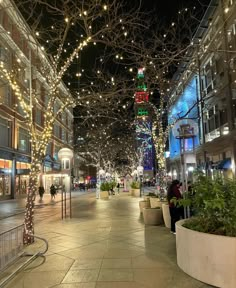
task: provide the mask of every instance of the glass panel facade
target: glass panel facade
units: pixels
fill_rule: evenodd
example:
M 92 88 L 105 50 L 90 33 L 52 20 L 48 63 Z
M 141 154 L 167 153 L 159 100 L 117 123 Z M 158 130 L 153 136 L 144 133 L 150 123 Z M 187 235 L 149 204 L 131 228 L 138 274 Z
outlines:
M 187 84 L 183 91 L 183 92 L 172 107 L 169 114 L 168 119 L 169 123 L 171 123 L 176 119 L 178 119 L 182 117 L 191 119 L 197 123 L 198 113 L 198 106 L 196 105 L 197 101 L 197 90 L 196 79 L 193 77 L 191 81 Z M 175 138 L 172 131 L 171 129 L 169 139 L 170 154 L 170 158 L 173 158 L 180 155 L 180 140 Z M 185 139 L 185 144 L 186 150 L 190 151 L 193 149 L 193 145 L 195 147 L 199 145 L 199 135 L 194 136 L 194 144 L 192 139 L 193 138 Z
M 42 126 L 42 110 L 40 108 L 36 108 L 36 111 L 35 120 L 38 125 Z
M 0 196 L 9 195 L 10 195 L 10 182 L 11 176 L 9 175 L 4 174 L 0 173 Z
M 28 131 L 20 127 L 19 128 L 18 144 L 18 148 L 20 151 L 29 152 L 30 152 L 30 146 L 29 135 Z
M 11 147 L 11 135 L 12 131 L 11 126 L 11 122 L 8 121 L 8 120 L 1 118 L 0 119 L 0 146 L 9 147 Z

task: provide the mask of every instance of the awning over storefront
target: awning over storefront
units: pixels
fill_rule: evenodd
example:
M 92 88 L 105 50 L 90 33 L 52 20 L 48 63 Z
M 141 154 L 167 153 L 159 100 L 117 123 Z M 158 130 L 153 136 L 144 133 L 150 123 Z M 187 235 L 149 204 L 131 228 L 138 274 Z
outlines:
M 19 175 L 29 175 L 30 173 L 30 169 L 16 169 L 16 174 Z
M 60 171 L 61 169 L 61 164 L 57 161 L 56 160 L 56 159 L 47 154 L 44 159 L 43 163 L 45 167 L 49 167 L 53 169 L 53 170 L 57 170 Z
M 43 162 L 44 166 L 49 167 L 53 168 L 52 167 L 52 165 L 54 161 L 54 160 L 51 156 L 47 154 L 44 159 Z
M 231 158 L 227 158 L 225 159 L 220 162 L 219 163 L 216 168 L 217 169 L 221 170 L 230 169 L 231 167 Z

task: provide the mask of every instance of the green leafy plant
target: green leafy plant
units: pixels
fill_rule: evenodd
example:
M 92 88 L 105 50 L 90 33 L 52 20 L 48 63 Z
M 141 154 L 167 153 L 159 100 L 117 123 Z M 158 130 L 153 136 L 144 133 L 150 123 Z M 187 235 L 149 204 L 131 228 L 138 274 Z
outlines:
M 214 180 L 201 174 L 197 176 L 197 179 L 193 186 L 193 190 L 192 195 L 188 197 L 194 210 L 195 215 L 184 224 L 185 227 L 202 232 L 236 237 L 236 181 L 234 180 L 218 178 L 214 179 Z M 188 206 L 190 202 L 186 203 L 182 202 L 182 206 Z M 181 204 L 181 201 L 178 202 Z
M 101 182 L 100 189 L 102 191 L 109 191 L 111 188 L 111 184 L 108 182 L 103 182 L 102 184 Z
M 131 188 L 134 189 L 140 189 L 140 182 L 136 181 L 133 181 L 131 184 Z
M 180 199 L 178 199 L 175 197 L 171 198 L 170 202 L 174 204 L 177 208 L 178 207 L 184 206 L 182 207 L 187 207 L 191 205 L 192 205 L 192 201 L 188 193 L 186 191 L 184 194 L 184 197 Z
M 111 188 L 115 188 L 117 184 L 116 181 L 111 181 L 110 183 L 109 181 Z
M 149 192 L 147 196 L 155 198 L 155 197 L 158 198 L 159 198 L 158 195 L 152 192 Z

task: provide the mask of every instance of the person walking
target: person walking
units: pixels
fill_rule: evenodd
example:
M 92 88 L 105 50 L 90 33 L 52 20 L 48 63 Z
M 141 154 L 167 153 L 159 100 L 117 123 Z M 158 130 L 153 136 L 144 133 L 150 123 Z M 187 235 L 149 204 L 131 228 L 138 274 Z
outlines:
M 119 194 L 120 184 L 118 181 L 117 186 L 117 194 Z
M 40 201 L 42 201 L 44 193 L 45 193 L 45 190 L 43 186 L 40 186 L 38 189 L 39 194 L 40 198 Z
M 181 184 L 179 180 L 173 180 L 171 184 L 168 189 L 167 195 L 167 199 L 169 204 L 169 208 L 171 219 L 171 233 L 175 234 L 175 223 L 180 220 L 181 216 L 183 217 L 182 207 L 179 207 L 178 204 L 173 203 L 172 199 L 173 200 L 174 199 L 178 200 L 182 198 L 182 196 L 180 192 L 180 184 Z
M 54 185 L 52 184 L 50 188 L 51 200 L 55 199 L 56 193 L 56 189 Z

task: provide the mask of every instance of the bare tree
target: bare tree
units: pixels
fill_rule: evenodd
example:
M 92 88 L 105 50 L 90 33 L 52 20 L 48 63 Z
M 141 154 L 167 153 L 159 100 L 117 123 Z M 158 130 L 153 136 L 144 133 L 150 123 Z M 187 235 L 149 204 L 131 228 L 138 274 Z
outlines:
M 106 5 L 101 0 L 93 1 L 51 1 L 42 0 L 20 1 L 12 2 L 9 0 L 1 4 L 1 9 L 9 13 L 14 13 L 14 24 L 28 46 L 27 52 L 23 51 L 21 47 L 17 47 L 15 52 L 19 60 L 24 58 L 24 69 L 28 68 L 32 77 L 42 80 L 47 88 L 48 101 L 44 105 L 43 109 L 44 115 L 44 121 L 42 129 L 38 129 L 33 120 L 33 107 L 37 104 L 39 91 L 31 83 L 29 89 L 22 89 L 17 72 L 18 61 L 14 63 L 15 67 L 10 67 L 5 63 L 1 62 L 1 76 L 8 82 L 17 98 L 20 105 L 24 111 L 25 119 L 31 138 L 31 169 L 27 199 L 25 219 L 24 243 L 30 243 L 33 241 L 34 227 L 34 204 L 35 196 L 38 184 L 38 176 L 40 172 L 40 166 L 48 144 L 53 134 L 53 126 L 55 122 L 66 109 L 75 105 L 78 99 L 68 96 L 68 90 L 62 83 L 65 75 L 75 60 L 80 57 L 81 51 L 92 45 L 99 43 L 104 46 L 119 47 L 125 51 L 125 46 L 130 46 L 129 40 L 128 33 L 132 34 L 137 29 L 144 27 L 138 8 L 133 8 L 131 12 L 124 8 L 124 3 L 115 0 Z M 8 32 L 3 28 L 0 34 L 9 37 Z M 17 11 L 16 4 L 24 17 Z
M 174 73 L 179 69 L 185 69 L 193 55 L 194 50 L 193 39 L 194 34 L 203 14 L 204 8 L 200 12 L 193 7 L 191 10 L 186 8 L 178 12 L 176 21 L 170 21 L 170 26 L 156 25 L 157 29 L 151 29 L 147 41 L 140 41 L 140 45 L 137 45 L 130 66 L 129 70 L 136 72 L 140 67 L 144 68 L 145 77 L 145 81 L 147 89 L 150 93 L 150 101 L 146 103 L 137 104 L 137 106 L 142 105 L 148 110 L 148 116 L 142 117 L 152 121 L 152 127 L 148 127 L 144 122 L 138 122 L 140 133 L 146 134 L 147 139 L 151 137 L 155 148 L 160 190 L 160 196 L 163 197 L 166 186 L 165 179 L 166 175 L 165 166 L 165 150 L 170 130 L 176 122 L 181 118 L 187 117 L 191 110 L 199 104 L 197 99 L 187 112 L 177 116 L 168 123 L 168 110 L 177 98 L 171 97 L 171 90 L 176 84 L 179 79 L 173 78 Z M 197 70 L 197 64 L 196 61 L 194 66 L 193 64 L 188 72 L 194 74 Z

